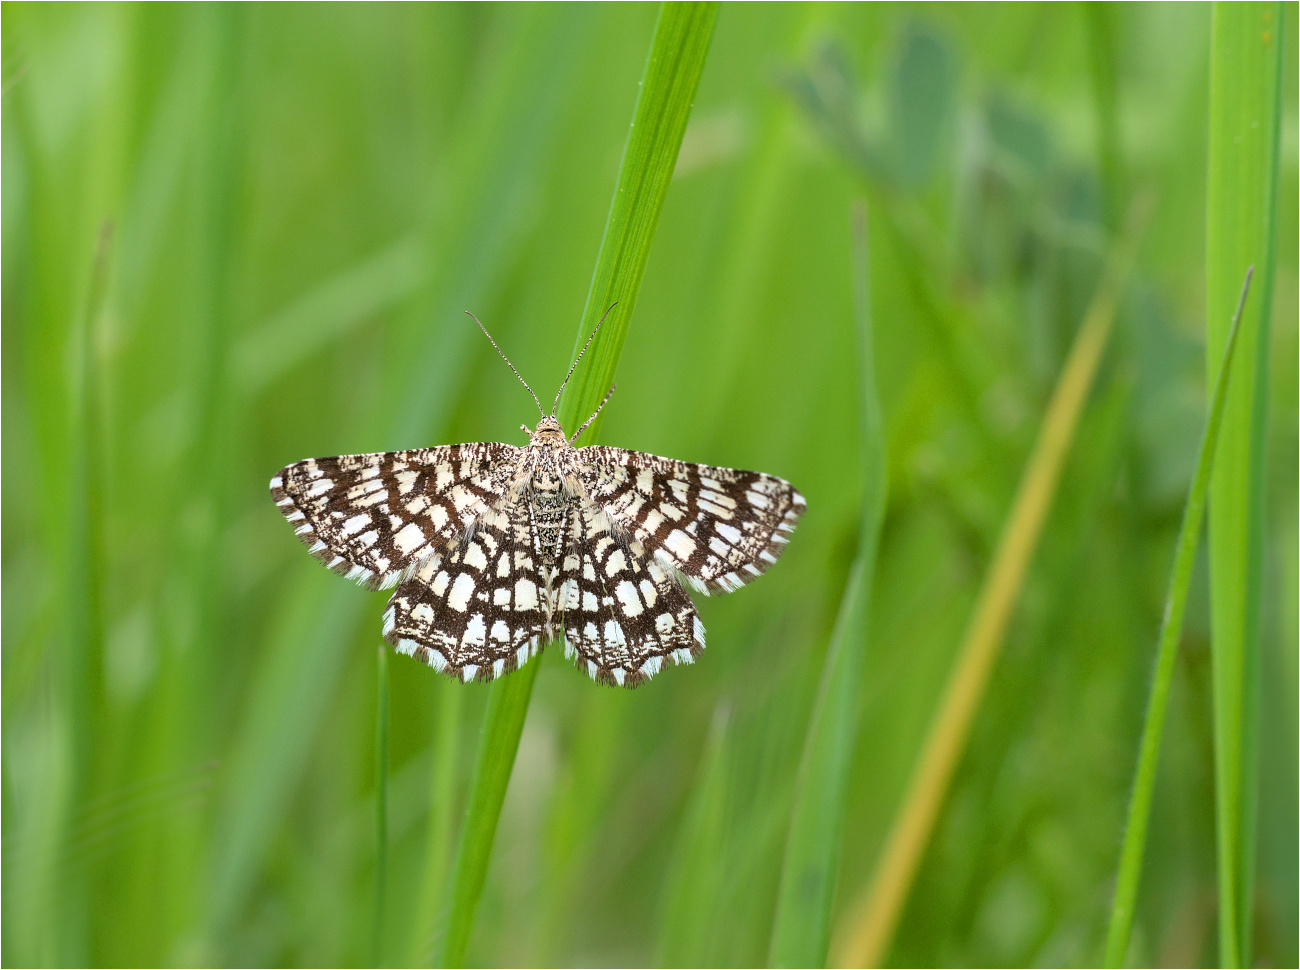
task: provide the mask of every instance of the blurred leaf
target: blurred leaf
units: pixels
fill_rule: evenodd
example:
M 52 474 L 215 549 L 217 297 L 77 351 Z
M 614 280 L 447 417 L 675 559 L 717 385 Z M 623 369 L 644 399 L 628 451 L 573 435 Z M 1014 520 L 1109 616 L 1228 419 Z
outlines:
M 1120 81 L 1119 44 L 1121 7 L 1096 0 L 1087 0 L 1081 5 L 1085 27 L 1088 33 L 1094 108 L 1097 121 L 1097 158 L 1105 199 L 1106 226 L 1112 234 L 1119 231 L 1123 201 L 1127 194 L 1124 182 L 1118 113 L 1118 88 Z
M 863 661 L 868 643 L 867 627 L 881 526 L 886 506 L 887 456 L 883 418 L 876 386 L 866 212 L 862 205 L 853 212 L 854 255 L 853 266 L 854 314 L 857 324 L 863 494 L 858 548 L 826 654 L 819 690 L 808 726 L 788 832 L 769 957 L 771 966 L 824 966 L 830 941 L 832 906 L 839 873 L 850 761 L 858 736 L 858 719 Z
M 876 140 L 866 133 L 862 119 L 855 78 L 844 51 L 837 42 L 828 39 L 819 46 L 807 68 L 789 71 L 783 78 L 785 88 L 821 135 L 854 166 L 870 177 L 888 179 L 893 173 Z
M 253 396 L 288 369 L 296 365 L 357 326 L 409 298 L 427 276 L 428 256 L 417 237 L 407 236 L 313 289 L 249 333 L 234 349 L 232 367 L 242 392 Z
M 714 712 L 687 808 L 669 863 L 659 923 L 655 966 L 684 967 L 712 965 L 720 960 L 713 943 L 716 930 L 712 923 L 713 903 L 720 894 L 724 880 L 725 845 L 728 841 L 727 827 L 729 792 L 727 747 L 730 706 L 721 701 Z
M 985 118 L 993 146 L 1010 165 L 1011 171 L 1022 179 L 1039 180 L 1046 174 L 1052 157 L 1052 149 L 1048 133 L 1039 119 L 1005 92 L 998 91 L 989 96 L 985 108 Z
M 955 119 L 958 72 L 956 61 L 947 43 L 934 32 L 913 24 L 905 30 L 890 78 L 889 91 L 890 118 L 893 154 L 897 176 L 901 183 L 914 187 L 924 184 L 932 174 L 940 157 L 944 141 L 950 138 Z

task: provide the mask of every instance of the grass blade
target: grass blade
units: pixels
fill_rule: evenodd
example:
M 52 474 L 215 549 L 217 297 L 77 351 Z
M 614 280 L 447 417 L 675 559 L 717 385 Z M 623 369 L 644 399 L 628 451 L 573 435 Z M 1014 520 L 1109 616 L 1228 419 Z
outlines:
M 457 766 L 461 735 L 460 721 L 463 693 L 456 684 L 440 680 L 435 685 L 434 702 L 438 711 L 430 792 L 424 863 L 409 935 L 406 966 L 424 966 L 432 960 L 437 935 L 441 928 L 442 910 L 454 834 L 454 806 L 456 795 Z
M 250 396 L 259 393 L 284 373 L 379 312 L 397 305 L 411 296 L 428 275 L 428 257 L 417 234 L 406 234 L 376 253 L 306 293 L 254 329 L 232 349 L 232 377 L 242 393 Z
M 1138 228 L 1145 220 L 1145 207 L 1136 202 L 1130 209 L 1127 232 L 1115 246 L 1056 385 L 1034 447 L 960 647 L 944 693 L 902 803 L 887 838 L 872 884 L 854 913 L 837 956 L 841 966 L 878 966 L 885 952 L 932 831 L 998 653 L 1004 633 L 1056 489 L 1059 474 L 1108 337 L 1125 280 L 1132 264 Z
M 575 352 L 609 306 L 617 304 L 568 385 L 558 411 L 563 426 L 576 428 L 599 404 L 612 383 L 623 342 L 639 291 L 651 246 L 709 48 L 717 5 L 711 2 L 667 3 L 661 8 L 599 253 L 575 346 Z M 599 417 L 588 429 L 580 443 L 594 441 L 601 423 Z
M 493 685 L 486 708 L 469 798 L 457 848 L 447 929 L 436 960 L 437 966 L 459 966 L 463 961 L 479 897 L 481 893 L 496 829 L 518 746 L 532 689 L 541 663 L 535 661 Z
M 1248 269 L 1221 363 L 1176 544 L 1148 707 L 1140 747 L 1134 786 L 1131 797 L 1106 946 L 1105 964 L 1109 967 L 1121 967 L 1128 949 L 1134 916 L 1134 907 L 1140 878 L 1163 727 L 1207 492 L 1240 322 L 1254 267 Z
M 1264 470 L 1269 332 L 1273 282 L 1281 86 L 1283 4 L 1243 5 L 1220 3 L 1214 7 L 1211 49 L 1206 257 L 1206 348 L 1221 347 L 1236 285 L 1249 264 L 1259 267 L 1258 297 L 1241 321 L 1241 365 L 1226 400 L 1221 442 L 1222 460 L 1216 463 L 1210 486 L 1209 532 L 1220 963 L 1239 967 L 1250 960 L 1249 931 L 1253 877 L 1255 763 L 1264 516 Z M 1216 365 L 1207 353 L 1207 374 Z
M 1123 158 L 1120 139 L 1118 114 L 1119 60 L 1117 43 L 1119 38 L 1121 9 L 1108 4 L 1091 3 L 1082 5 L 1081 11 L 1088 37 L 1089 64 L 1097 131 L 1097 167 L 1101 177 L 1106 227 L 1113 234 L 1121 229 L 1123 199 L 1127 196 L 1123 182 Z
M 858 707 L 874 569 L 887 493 L 887 458 L 881 409 L 876 386 L 871 314 L 866 211 L 861 206 L 854 211 L 854 309 L 858 324 L 863 487 L 859 545 L 831 638 L 805 744 L 784 857 L 769 959 L 772 966 L 822 966 L 826 963 L 846 806 L 848 775 L 857 733 Z
M 715 966 L 720 956 L 711 945 L 717 935 L 711 926 L 710 911 L 700 902 L 715 899 L 723 890 L 726 854 L 718 848 L 727 844 L 728 802 L 730 798 L 728 749 L 731 706 L 724 699 L 715 706 L 708 735 L 701 756 L 695 784 L 674 846 L 663 893 L 655 965 L 667 967 Z
M 103 646 L 102 594 L 103 590 L 104 497 L 101 434 L 103 416 L 99 338 L 109 290 L 114 224 L 106 220 L 101 226 L 95 250 L 86 305 L 73 338 L 78 370 L 72 386 L 71 465 L 68 511 L 67 574 L 70 578 L 65 643 L 60 659 L 61 685 L 71 713 L 70 754 L 72 776 L 65 792 L 63 825 L 86 798 L 92 777 L 93 731 L 104 722 L 95 668 Z M 66 870 L 61 889 L 56 881 L 51 888 L 52 903 L 45 912 L 61 914 L 57 938 L 50 950 L 62 960 L 75 959 L 83 943 L 88 906 L 87 867 L 70 852 L 70 833 L 65 833 L 59 865 Z
M 374 966 L 383 966 L 383 939 L 388 853 L 388 740 L 389 718 L 388 669 L 388 647 L 381 643 L 377 649 L 377 687 L 375 757 L 376 786 L 375 809 L 376 860 L 375 871 L 375 904 L 372 953 Z
M 558 412 L 564 427 L 575 427 L 596 409 L 612 382 L 707 53 L 717 8 L 715 3 L 668 3 L 662 7 L 649 54 L 576 344 L 580 345 L 610 304 L 618 303 L 569 384 Z M 440 966 L 458 966 L 464 959 L 497 825 L 539 665 L 535 662 L 492 686 L 464 823 L 458 846 L 447 931 L 438 956 Z M 588 428 L 583 441 L 593 440 L 599 429 L 599 419 Z

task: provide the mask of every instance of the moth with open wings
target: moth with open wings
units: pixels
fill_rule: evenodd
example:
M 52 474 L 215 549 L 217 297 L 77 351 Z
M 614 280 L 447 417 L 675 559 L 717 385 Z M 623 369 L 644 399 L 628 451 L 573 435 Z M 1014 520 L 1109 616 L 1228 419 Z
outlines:
M 274 501 L 311 553 L 332 569 L 370 588 L 396 587 L 383 617 L 383 637 L 398 650 L 462 680 L 494 679 L 523 665 L 551 639 L 564 639 L 564 651 L 599 682 L 635 688 L 669 664 L 692 662 L 704 648 L 704 629 L 681 580 L 703 593 L 735 590 L 776 562 L 807 503 L 789 483 L 772 475 L 677 461 L 619 448 L 573 444 L 609 400 L 610 395 L 572 437 L 566 437 L 552 410 L 530 431 L 528 446 L 481 443 L 304 460 L 283 468 L 269 483 Z

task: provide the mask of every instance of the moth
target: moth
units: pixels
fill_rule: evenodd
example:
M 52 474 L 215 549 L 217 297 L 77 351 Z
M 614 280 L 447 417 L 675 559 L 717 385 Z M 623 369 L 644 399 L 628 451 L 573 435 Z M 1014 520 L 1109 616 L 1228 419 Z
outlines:
M 271 497 L 310 552 L 330 569 L 371 589 L 396 587 L 383 615 L 383 638 L 399 651 L 463 681 L 495 679 L 523 665 L 552 640 L 563 639 L 564 653 L 599 683 L 635 688 L 667 666 L 694 662 L 705 646 L 705 631 L 683 583 L 706 595 L 740 588 L 777 561 L 807 503 L 787 481 L 772 475 L 684 462 L 614 447 L 573 445 L 611 398 L 614 386 L 588 420 L 568 438 L 555 416 L 562 391 L 604 320 L 596 326 L 566 376 L 549 414 L 482 324 L 473 318 L 532 396 L 541 416 L 525 446 L 489 442 L 303 460 L 285 467 L 270 481 Z

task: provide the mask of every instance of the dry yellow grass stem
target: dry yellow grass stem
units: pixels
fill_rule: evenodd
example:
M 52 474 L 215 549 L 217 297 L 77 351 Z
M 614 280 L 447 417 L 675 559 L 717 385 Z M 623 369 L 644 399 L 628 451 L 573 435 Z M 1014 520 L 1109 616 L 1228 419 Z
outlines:
M 1147 204 L 1133 204 L 1122 240 L 1115 246 L 1062 371 L 964 638 L 954 667 L 902 805 L 889 834 L 873 881 L 837 935 L 836 964 L 843 967 L 875 967 L 882 960 L 941 806 L 955 766 L 961 754 L 1052 499 L 1062 465 L 1112 326 L 1118 300 L 1130 267 L 1138 226 L 1144 223 Z

